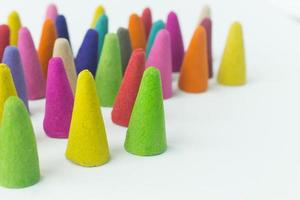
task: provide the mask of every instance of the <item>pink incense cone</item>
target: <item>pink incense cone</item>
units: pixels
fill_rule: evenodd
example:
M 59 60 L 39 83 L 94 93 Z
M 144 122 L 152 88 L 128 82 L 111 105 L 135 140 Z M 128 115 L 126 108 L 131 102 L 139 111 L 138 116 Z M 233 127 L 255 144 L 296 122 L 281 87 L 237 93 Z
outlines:
M 57 15 L 58 17 L 58 12 L 57 8 L 55 4 L 49 4 L 46 11 L 46 19 L 50 19 L 53 20 L 54 23 L 56 20 Z
M 210 18 L 204 18 L 201 23 L 201 24 L 204 28 L 206 30 L 207 40 L 207 52 L 208 58 L 209 74 L 209 78 L 212 78 L 213 76 L 213 69 L 212 48 L 212 22 Z
M 39 99 L 44 97 L 45 93 L 45 81 L 43 76 L 42 71 L 37 52 L 35 48 L 33 40 L 29 31 L 26 27 L 24 27 L 19 30 L 19 34 L 18 45 L 19 50 L 23 66 L 24 73 L 26 86 L 28 94 L 28 98 L 31 100 Z
M 169 99 L 172 95 L 172 64 L 171 47 L 170 36 L 169 32 L 165 29 L 162 29 L 157 35 L 147 61 L 147 67 L 156 67 L 160 72 L 160 73 L 162 84 L 163 95 L 164 99 Z
M 179 72 L 183 61 L 184 53 L 184 47 L 183 42 L 182 35 L 178 18 L 175 12 L 170 12 L 167 18 L 166 28 L 169 32 L 170 33 L 171 45 L 172 58 L 173 72 Z
M 67 77 L 62 59 L 59 57 L 54 57 L 50 59 L 48 67 L 48 73 L 46 93 L 46 101 L 44 121 L 43 123 L 45 132 L 49 137 L 58 138 L 68 138 L 70 124 L 72 113 L 74 99 L 72 90 Z
M 126 69 L 123 80 L 115 100 L 114 106 L 112 112 L 112 120 L 113 122 L 122 126 L 128 126 L 131 114 L 135 101 L 136 97 L 138 93 L 140 84 L 143 74 L 145 67 L 145 62 L 146 58 L 145 53 L 143 49 L 135 49 L 131 55 L 130 60 Z

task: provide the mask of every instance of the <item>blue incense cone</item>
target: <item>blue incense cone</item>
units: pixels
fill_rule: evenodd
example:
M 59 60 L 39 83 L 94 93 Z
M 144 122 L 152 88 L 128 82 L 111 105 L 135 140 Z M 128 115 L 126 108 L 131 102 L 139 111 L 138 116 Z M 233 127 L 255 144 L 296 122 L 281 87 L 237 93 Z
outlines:
M 64 38 L 68 40 L 70 44 L 70 41 L 68 29 L 67 22 L 64 15 L 59 15 L 56 17 L 56 21 L 55 21 L 57 33 L 58 38 Z
M 104 41 L 105 36 L 108 32 L 108 18 L 106 14 L 103 14 L 98 20 L 96 24 L 96 26 L 95 28 L 98 33 L 98 61 L 100 58 L 101 54 Z
M 77 74 L 86 69 L 88 70 L 95 76 L 97 68 L 98 58 L 98 33 L 97 31 L 93 29 L 89 29 L 86 34 L 77 54 L 75 61 Z
M 148 57 L 152 47 L 157 34 L 160 30 L 165 28 L 165 23 L 161 20 L 159 20 L 155 22 L 152 26 L 149 37 L 146 48 L 146 56 Z
M 27 94 L 26 88 L 23 70 L 23 66 L 22 65 L 18 48 L 14 46 L 7 46 L 5 49 L 3 57 L 3 63 L 7 64 L 9 66 L 14 82 L 18 95 L 22 100 L 26 106 L 29 111 Z

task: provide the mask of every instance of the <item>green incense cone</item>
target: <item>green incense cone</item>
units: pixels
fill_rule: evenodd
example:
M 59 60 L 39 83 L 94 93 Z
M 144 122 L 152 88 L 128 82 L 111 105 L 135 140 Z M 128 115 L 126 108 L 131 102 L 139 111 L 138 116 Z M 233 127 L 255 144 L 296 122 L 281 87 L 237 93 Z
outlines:
M 8 98 L 4 105 L 4 109 L 0 135 L 0 185 L 10 188 L 21 188 L 33 185 L 39 181 L 40 177 L 39 163 L 37 150 L 35 137 L 32 126 L 27 109 L 23 103 L 18 97 L 13 96 Z
M 108 33 L 110 34 L 106 34 L 102 51 L 95 79 L 96 79 L 96 86 L 98 97 L 100 101 L 102 106 L 107 107 L 112 107 L 113 105 L 122 80 L 122 69 L 120 49 L 119 40 L 117 35 L 113 33 Z
M 150 156 L 160 154 L 164 152 L 167 149 L 166 136 L 164 114 L 163 98 L 162 95 L 160 75 L 159 71 L 153 67 L 149 67 L 144 73 L 136 100 L 134 106 L 131 116 L 127 132 L 125 143 L 125 149 L 130 153 L 141 156 Z

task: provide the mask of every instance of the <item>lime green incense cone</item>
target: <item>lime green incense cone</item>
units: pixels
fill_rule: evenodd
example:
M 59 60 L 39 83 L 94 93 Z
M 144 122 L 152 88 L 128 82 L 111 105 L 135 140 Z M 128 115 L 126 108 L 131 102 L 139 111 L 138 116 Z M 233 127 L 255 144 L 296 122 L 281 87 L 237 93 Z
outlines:
M 28 112 L 25 106 L 22 101 L 17 97 L 13 96 L 8 98 L 6 102 L 5 102 L 0 135 L 0 185 L 10 188 L 21 188 L 33 185 L 39 181 L 40 177 L 39 163 L 36 142 L 31 121 L 30 120 Z
M 122 71 L 121 56 L 120 49 L 119 40 L 117 35 L 113 33 L 108 33 L 110 34 L 106 34 L 102 51 L 95 79 L 96 79 L 96 86 L 98 97 L 100 101 L 102 106 L 107 107 L 112 107 L 113 105 L 122 80 Z
M 160 75 L 159 71 L 153 67 L 149 67 L 144 73 L 136 100 L 133 109 L 128 128 L 125 143 L 125 149 L 130 153 L 141 156 L 150 156 L 160 154 L 164 152 L 167 149 L 166 136 L 164 114 L 164 110 L 162 93 Z

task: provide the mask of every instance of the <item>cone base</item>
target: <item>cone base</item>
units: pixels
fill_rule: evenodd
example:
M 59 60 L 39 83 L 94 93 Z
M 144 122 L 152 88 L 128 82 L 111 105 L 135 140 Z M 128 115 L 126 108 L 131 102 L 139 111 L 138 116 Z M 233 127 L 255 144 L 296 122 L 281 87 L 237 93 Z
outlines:
M 9 182 L 1 181 L 0 182 L 0 186 L 7 188 L 16 189 L 20 188 L 24 188 L 32 186 L 39 182 L 40 178 L 40 176 L 28 182 L 23 182 L 22 180 L 22 183 L 17 184 L 13 184 L 8 181 Z
M 190 88 L 186 88 L 182 86 L 179 85 L 179 89 L 184 92 L 189 93 L 203 93 L 207 91 L 207 88 L 203 89 L 199 89 L 195 88 L 194 89 Z
M 112 112 L 111 117 L 111 118 L 114 124 L 115 123 L 117 125 L 124 127 L 128 127 L 129 123 L 129 120 L 123 119 L 119 117 L 114 116 L 118 114 L 113 114 Z
M 218 84 L 226 86 L 232 86 L 230 87 L 238 86 L 242 86 L 246 85 L 246 81 L 240 82 L 233 82 L 219 81 L 218 79 Z
M 125 143 L 124 147 L 127 152 L 134 155 L 139 156 L 154 156 L 159 155 L 163 153 L 167 150 L 167 147 L 166 147 L 163 149 L 159 151 L 151 152 L 140 151 L 133 149 L 132 149 L 129 147 L 127 147 L 126 143 Z
M 109 160 L 109 158 L 106 159 L 98 162 L 96 163 L 92 163 L 86 162 L 75 158 L 71 158 L 73 157 L 67 154 L 65 155 L 68 160 L 73 163 L 80 166 L 85 167 L 95 167 L 100 166 L 106 164 Z
M 62 139 L 66 139 L 68 138 L 68 134 L 60 132 L 54 131 L 45 131 L 46 135 L 51 138 Z
M 46 97 L 43 95 L 41 96 L 28 97 L 28 100 L 32 100 L 31 101 L 44 99 Z

